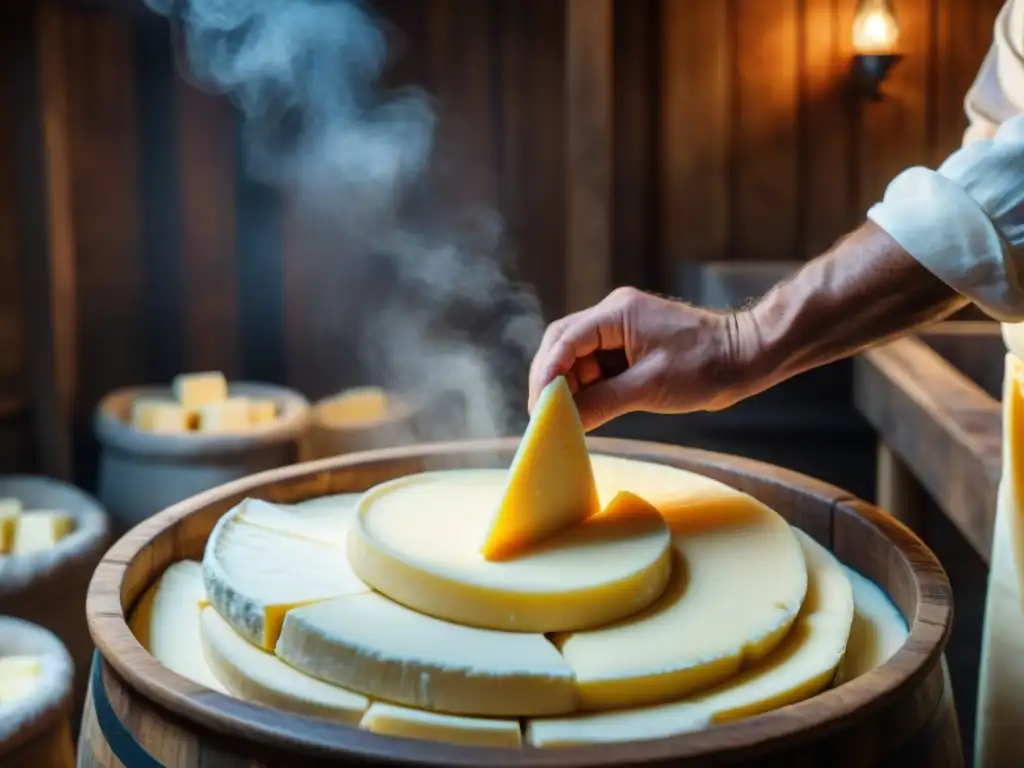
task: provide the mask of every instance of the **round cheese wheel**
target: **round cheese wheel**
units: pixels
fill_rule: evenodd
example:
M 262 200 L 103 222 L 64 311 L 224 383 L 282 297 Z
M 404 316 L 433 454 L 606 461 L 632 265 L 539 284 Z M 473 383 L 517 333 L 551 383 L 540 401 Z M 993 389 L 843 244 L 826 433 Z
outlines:
M 721 682 L 736 674 L 744 665 L 763 658 L 785 638 L 806 596 L 808 577 L 803 551 L 790 526 L 780 515 L 752 497 L 714 480 L 664 465 L 598 455 L 591 458 L 601 501 L 624 488 L 650 501 L 663 514 L 672 532 L 674 556 L 673 574 L 663 596 L 645 612 L 618 623 L 558 638 L 559 648 L 576 674 L 583 708 L 597 710 L 657 703 L 684 696 Z
M 670 564 L 668 527 L 658 511 L 637 497 L 625 496 L 600 514 L 553 537 L 517 557 L 500 561 L 488 561 L 479 553 L 488 525 L 508 478 L 502 470 L 474 469 L 423 473 L 394 480 L 367 492 L 360 501 L 358 515 L 348 537 L 350 566 L 364 582 L 394 600 L 423 613 L 460 624 L 499 630 L 546 633 L 600 626 L 643 610 L 659 597 L 669 578 Z

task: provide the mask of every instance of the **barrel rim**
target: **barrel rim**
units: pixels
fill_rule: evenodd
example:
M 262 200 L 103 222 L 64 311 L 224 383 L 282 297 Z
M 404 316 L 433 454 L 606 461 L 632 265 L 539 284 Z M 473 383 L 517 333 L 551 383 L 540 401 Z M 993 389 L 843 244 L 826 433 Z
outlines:
M 216 693 L 170 671 L 144 650 L 129 629 L 121 602 L 121 586 L 137 555 L 168 527 L 214 503 L 289 481 L 310 481 L 311 487 L 338 471 L 422 460 L 514 454 L 519 437 L 401 446 L 334 457 L 267 471 L 222 485 L 174 505 L 132 529 L 108 551 L 92 578 L 87 599 L 87 616 L 91 635 L 109 669 L 133 691 L 195 724 L 197 728 L 278 748 L 331 757 L 358 755 L 398 765 L 503 766 L 588 767 L 651 763 L 705 757 L 731 758 L 804 740 L 806 734 L 845 728 L 884 707 L 908 687 L 917 684 L 938 665 L 952 624 L 952 591 L 941 563 L 913 532 L 881 510 L 836 487 L 797 472 L 750 459 L 651 442 L 606 438 L 587 438 L 591 451 L 694 470 L 717 469 L 753 477 L 762 483 L 790 488 L 829 507 L 834 518 L 837 510 L 856 515 L 878 530 L 913 576 L 917 608 L 906 641 L 888 661 L 868 673 L 804 701 L 749 718 L 667 738 L 554 749 L 523 748 L 516 750 L 467 747 L 383 736 L 333 722 L 290 713 Z

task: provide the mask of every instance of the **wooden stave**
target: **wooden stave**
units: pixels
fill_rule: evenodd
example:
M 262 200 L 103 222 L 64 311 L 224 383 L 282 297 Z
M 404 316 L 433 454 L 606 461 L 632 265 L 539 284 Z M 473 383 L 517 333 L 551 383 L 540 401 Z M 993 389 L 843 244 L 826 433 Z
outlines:
M 137 526 L 109 551 L 90 584 L 87 612 L 93 637 L 104 658 L 104 678 L 133 701 L 204 726 L 204 737 L 223 744 L 225 735 L 247 740 L 237 749 L 252 750 L 254 759 L 265 758 L 277 748 L 314 766 L 313 754 L 331 754 L 364 764 L 508 766 L 698 765 L 713 756 L 715 761 L 773 766 L 780 759 L 802 765 L 811 752 L 835 766 L 884 764 L 941 709 L 944 693 L 941 657 L 953 615 L 950 588 L 941 565 L 913 533 L 883 512 L 837 488 L 791 471 L 746 459 L 651 443 L 597 438 L 589 440 L 592 451 L 663 463 L 699 472 L 741 488 L 780 511 L 849 564 L 885 586 L 903 612 L 914 617 L 908 642 L 884 666 L 812 700 L 758 717 L 671 739 L 556 750 L 485 750 L 388 738 L 246 703 L 207 690 L 164 669 L 137 644 L 126 625 L 122 605 L 132 605 L 151 578 L 176 559 L 198 556 L 215 519 L 246 495 L 255 493 L 274 501 L 289 501 L 358 489 L 398 475 L 442 465 L 474 463 L 512 457 L 517 439 L 412 446 L 348 455 L 262 473 L 198 495 Z M 961 765 L 957 754 L 936 765 Z

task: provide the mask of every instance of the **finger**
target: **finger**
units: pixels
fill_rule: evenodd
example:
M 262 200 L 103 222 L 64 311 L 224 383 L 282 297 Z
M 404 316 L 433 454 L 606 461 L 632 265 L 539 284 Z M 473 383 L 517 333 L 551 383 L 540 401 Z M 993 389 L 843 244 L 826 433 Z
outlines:
M 531 362 L 529 374 L 529 408 L 531 412 L 543 385 L 536 389 L 535 385 L 539 376 L 539 368 L 550 356 L 550 350 L 561 338 L 569 324 L 575 321 L 581 313 L 577 312 L 562 318 L 552 323 L 546 328 L 540 344 Z
M 578 361 L 593 356 L 598 350 L 621 348 L 623 336 L 621 325 L 617 314 L 595 308 L 592 312 L 582 316 L 566 329 L 557 342 L 551 349 L 546 360 L 540 362 L 536 372 L 537 393 L 553 379 L 574 369 Z
M 581 388 L 591 385 L 603 377 L 604 373 L 598 362 L 597 358 L 593 353 L 577 360 L 573 368 L 573 372 Z
M 599 381 L 584 389 L 574 398 L 584 430 L 588 432 L 622 415 L 641 409 L 643 405 L 651 396 L 657 370 L 657 363 L 651 358 L 645 358 L 629 368 L 620 375 Z

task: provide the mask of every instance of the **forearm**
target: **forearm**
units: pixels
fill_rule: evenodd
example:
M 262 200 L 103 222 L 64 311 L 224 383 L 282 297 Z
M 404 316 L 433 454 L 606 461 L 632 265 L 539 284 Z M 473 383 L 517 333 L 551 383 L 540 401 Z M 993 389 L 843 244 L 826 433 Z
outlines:
M 871 345 L 898 337 L 930 322 L 946 317 L 968 302 L 922 266 L 877 225 L 869 221 L 822 256 L 808 263 L 789 279 L 772 289 L 760 302 L 737 317 L 739 356 L 749 372 L 752 395 L 802 372 L 857 353 Z

